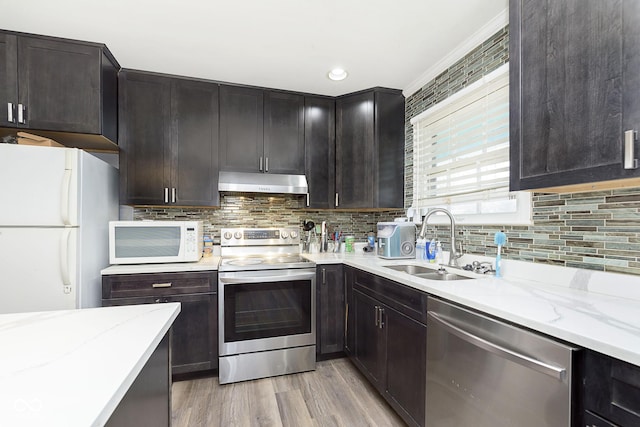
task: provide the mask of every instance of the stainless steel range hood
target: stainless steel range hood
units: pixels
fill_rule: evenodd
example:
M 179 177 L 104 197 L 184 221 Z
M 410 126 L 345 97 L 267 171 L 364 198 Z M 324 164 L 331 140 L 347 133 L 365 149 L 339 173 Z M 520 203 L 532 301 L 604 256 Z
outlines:
M 309 191 L 305 175 L 298 175 L 259 173 L 227 172 L 219 172 L 219 191 L 245 192 L 299 194 L 305 194 Z

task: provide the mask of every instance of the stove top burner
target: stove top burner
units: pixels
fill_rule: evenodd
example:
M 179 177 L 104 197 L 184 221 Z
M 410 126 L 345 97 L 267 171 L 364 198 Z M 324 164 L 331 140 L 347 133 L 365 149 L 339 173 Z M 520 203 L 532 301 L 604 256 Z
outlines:
M 234 271 L 247 270 L 270 269 L 308 268 L 314 266 L 314 263 L 296 254 L 290 255 L 266 256 L 236 256 L 222 257 L 218 268 L 222 271 Z

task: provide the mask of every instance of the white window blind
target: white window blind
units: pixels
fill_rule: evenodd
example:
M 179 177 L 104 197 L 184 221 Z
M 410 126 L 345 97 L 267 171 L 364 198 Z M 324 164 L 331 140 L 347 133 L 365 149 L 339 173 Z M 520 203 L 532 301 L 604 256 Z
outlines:
M 410 120 L 414 129 L 414 169 L 413 208 L 447 207 L 456 215 L 486 214 L 516 212 L 518 208 L 518 196 L 509 193 L 509 109 L 508 64 Z

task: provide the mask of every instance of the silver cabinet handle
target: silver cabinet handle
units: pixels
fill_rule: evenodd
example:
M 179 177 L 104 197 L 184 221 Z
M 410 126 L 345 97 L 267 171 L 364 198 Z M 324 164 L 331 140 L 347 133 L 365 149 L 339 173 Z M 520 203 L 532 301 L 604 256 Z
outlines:
M 339 196 L 337 192 L 335 194 L 335 206 L 338 207 L 339 205 Z
M 260 156 L 259 163 L 259 171 L 262 172 L 263 170 L 263 158 L 264 157 Z
M 378 318 L 379 310 L 379 306 L 376 306 L 374 307 L 375 311 L 375 326 L 378 326 L 379 324 Z
M 269 168 L 269 158 L 267 157 L 265 157 L 265 172 L 268 172 Z
M 638 169 L 638 159 L 635 158 L 634 153 L 634 145 L 637 138 L 637 132 L 634 130 L 628 130 L 624 132 L 624 169 Z
M 382 329 L 384 328 L 384 323 L 383 318 L 384 312 L 384 308 L 380 307 L 379 310 L 379 328 Z
M 171 203 L 176 203 L 176 189 L 174 186 L 171 190 Z
M 18 104 L 17 119 L 19 124 L 25 124 L 26 122 L 26 107 L 22 104 Z
M 306 206 L 309 207 L 310 205 L 310 194 L 308 193 L 306 193 Z
M 152 284 L 152 288 L 168 288 L 172 286 L 172 282 L 166 282 L 164 283 L 156 283 Z
M 169 203 L 169 191 L 168 187 L 165 187 L 164 190 L 164 203 Z
M 443 319 L 436 313 L 429 311 L 427 315 L 429 319 L 436 323 L 447 331 L 473 345 L 503 358 L 519 364 L 525 367 L 550 376 L 558 380 L 563 381 L 566 373 L 566 369 L 548 364 L 504 347 L 472 334 L 454 325 Z
M 326 270 L 324 267 L 322 270 L 322 281 L 323 285 L 326 285 Z
M 9 123 L 15 123 L 14 111 L 14 107 L 13 103 L 9 102 L 7 106 L 7 119 Z

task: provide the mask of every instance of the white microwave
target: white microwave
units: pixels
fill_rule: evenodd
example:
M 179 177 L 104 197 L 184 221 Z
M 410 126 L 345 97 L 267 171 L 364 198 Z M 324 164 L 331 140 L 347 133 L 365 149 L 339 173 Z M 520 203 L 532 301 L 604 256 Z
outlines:
M 203 226 L 201 221 L 109 221 L 109 259 L 111 264 L 135 264 L 158 263 L 191 262 L 198 261 L 202 257 L 203 245 Z

